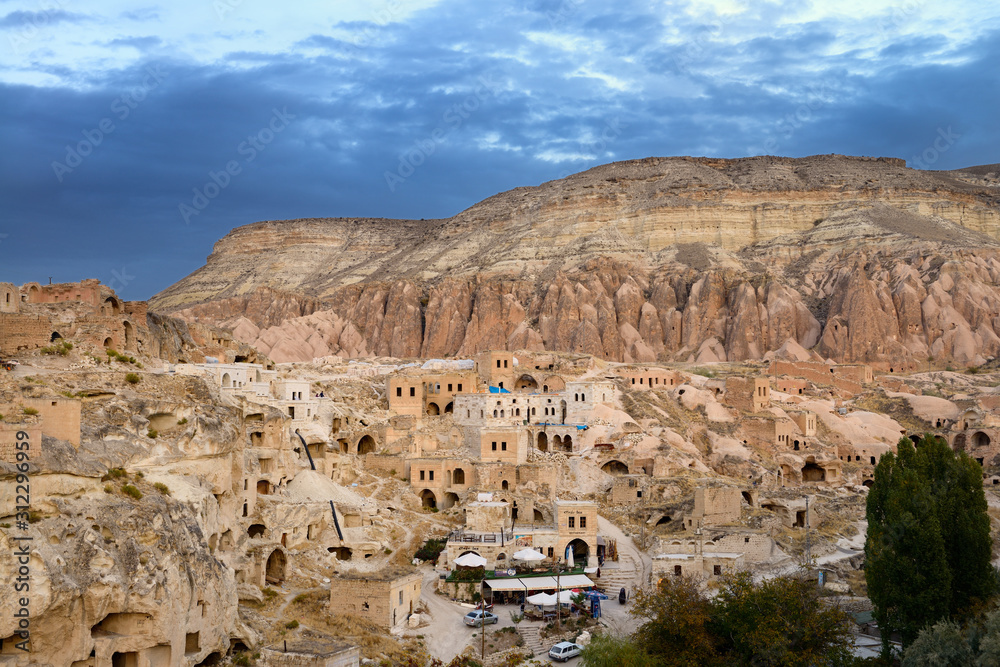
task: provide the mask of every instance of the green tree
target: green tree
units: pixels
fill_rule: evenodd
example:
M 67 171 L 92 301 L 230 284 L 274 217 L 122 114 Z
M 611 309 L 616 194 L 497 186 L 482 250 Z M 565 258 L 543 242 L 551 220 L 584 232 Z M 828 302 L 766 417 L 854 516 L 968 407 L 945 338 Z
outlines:
M 966 667 L 975 664 L 972 650 L 959 625 L 949 620 L 944 620 L 924 629 L 906 650 L 902 661 L 902 667 Z
M 635 643 L 647 653 L 657 659 L 656 664 L 675 666 L 695 666 L 716 664 L 718 659 L 714 640 L 707 626 L 712 617 L 713 605 L 701 592 L 696 580 L 685 577 L 678 578 L 666 577 L 654 589 L 641 589 L 635 595 L 630 614 L 646 620 L 634 634 Z
M 852 664 L 854 658 L 850 650 L 850 619 L 847 613 L 837 607 L 821 604 L 815 584 L 803 579 L 780 577 L 754 585 L 751 573 L 742 572 L 724 578 L 722 587 L 714 603 L 715 608 L 710 627 L 722 644 L 720 651 L 726 656 L 725 665 L 789 667 L 810 667 L 816 665 L 839 666 Z
M 591 641 L 581 652 L 581 663 L 587 667 L 647 667 L 651 665 L 658 664 L 631 639 L 606 635 L 595 635 Z
M 963 453 L 954 454 L 942 439 L 927 434 L 916 448 L 907 437 L 899 441 L 896 454 L 883 454 L 875 470 L 874 481 L 867 500 L 866 581 L 874 609 L 873 614 L 882 632 L 884 654 L 888 656 L 890 633 L 899 632 L 905 648 L 916 639 L 921 629 L 952 614 L 958 614 L 989 598 L 997 589 L 995 572 L 990 563 L 991 543 L 980 465 Z

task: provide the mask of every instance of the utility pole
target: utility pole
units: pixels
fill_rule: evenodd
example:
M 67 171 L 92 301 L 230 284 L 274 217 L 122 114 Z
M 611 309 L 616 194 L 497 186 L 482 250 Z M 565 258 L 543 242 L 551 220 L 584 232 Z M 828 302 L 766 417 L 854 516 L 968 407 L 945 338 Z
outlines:
M 806 499 L 806 564 L 807 568 L 811 568 L 811 556 L 810 533 L 809 501 L 809 497 L 807 494 Z
M 557 562 L 556 567 L 557 580 L 556 599 L 556 610 L 557 614 L 556 621 L 556 630 L 561 631 L 561 621 L 560 584 L 561 564 Z
M 484 590 L 484 580 L 481 580 L 481 588 L 480 592 L 481 596 L 481 608 L 482 606 L 481 615 L 481 659 L 485 659 L 485 647 L 486 621 L 485 615 L 486 613 L 486 604 L 483 596 Z

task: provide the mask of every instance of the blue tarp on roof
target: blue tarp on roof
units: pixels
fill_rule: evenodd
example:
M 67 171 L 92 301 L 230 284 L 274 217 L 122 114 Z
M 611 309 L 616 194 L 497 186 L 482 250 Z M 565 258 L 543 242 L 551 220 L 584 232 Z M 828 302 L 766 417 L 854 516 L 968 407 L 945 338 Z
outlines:
M 500 387 L 489 386 L 489 392 L 493 394 L 507 394 L 511 393 L 510 391 Z

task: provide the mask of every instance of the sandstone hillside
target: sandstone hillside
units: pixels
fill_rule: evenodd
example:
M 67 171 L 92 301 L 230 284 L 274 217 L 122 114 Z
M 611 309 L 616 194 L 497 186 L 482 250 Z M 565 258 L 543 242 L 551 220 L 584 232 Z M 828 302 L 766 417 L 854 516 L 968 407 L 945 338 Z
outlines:
M 237 339 L 252 344 L 276 361 L 304 360 L 325 355 L 419 357 L 463 355 L 496 348 L 583 352 L 618 361 L 735 361 L 760 358 L 792 341 L 820 356 L 841 361 L 884 362 L 914 368 L 932 358 L 970 365 L 981 364 L 1000 350 L 1000 186 L 996 164 L 945 173 L 910 170 L 900 159 L 817 156 L 799 159 L 768 157 L 737 159 L 657 158 L 609 164 L 560 180 L 501 193 L 445 220 L 317 219 L 260 222 L 236 229 L 217 243 L 205 266 L 154 297 L 150 306 L 188 320 L 229 327 Z

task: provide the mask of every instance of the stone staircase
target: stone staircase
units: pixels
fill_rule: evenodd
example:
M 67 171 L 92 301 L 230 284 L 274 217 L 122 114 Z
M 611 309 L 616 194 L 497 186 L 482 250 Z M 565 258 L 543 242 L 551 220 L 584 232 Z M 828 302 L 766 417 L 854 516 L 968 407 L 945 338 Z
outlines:
M 526 620 L 519 624 L 518 630 L 525 643 L 526 647 L 531 650 L 535 657 L 543 660 L 547 660 L 547 649 L 543 645 L 539 632 L 542 625 L 540 622 L 531 622 Z
M 631 554 L 619 552 L 619 559 L 617 563 L 607 561 L 601 569 L 601 579 L 595 579 L 595 583 L 603 589 L 609 597 L 615 598 L 622 587 L 626 588 L 630 597 L 636 587 L 648 583 L 643 581 L 639 581 L 641 569 L 640 565 Z

